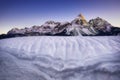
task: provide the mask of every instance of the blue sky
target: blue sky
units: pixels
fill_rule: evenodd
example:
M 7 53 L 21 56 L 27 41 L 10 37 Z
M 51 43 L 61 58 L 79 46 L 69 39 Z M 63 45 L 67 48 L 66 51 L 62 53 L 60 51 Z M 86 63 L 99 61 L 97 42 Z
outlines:
M 111 23 L 111 24 L 115 26 L 119 26 L 120 28 L 120 0 L 0 0 L 0 34 L 3 33 L 5 33 L 12 28 L 17 27 L 17 28 L 30 27 L 34 25 L 40 25 L 49 20 L 59 21 L 61 22 L 66 21 L 70 21 L 74 19 L 77 15 L 81 13 L 85 16 L 87 20 L 98 17 L 100 17 L 106 20 Z

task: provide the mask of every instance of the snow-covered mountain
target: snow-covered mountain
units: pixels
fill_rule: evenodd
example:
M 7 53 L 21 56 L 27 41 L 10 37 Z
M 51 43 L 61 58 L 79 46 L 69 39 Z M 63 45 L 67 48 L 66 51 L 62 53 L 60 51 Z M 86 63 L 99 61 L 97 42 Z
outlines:
M 0 36 L 0 38 L 14 37 L 19 36 L 35 36 L 48 35 L 55 36 L 53 35 L 64 36 L 77 36 L 77 35 L 81 36 L 79 35 L 84 36 L 101 36 L 116 35 L 120 35 L 120 28 L 114 27 L 109 23 L 103 19 L 98 17 L 94 19 L 89 20 L 89 22 L 87 22 L 87 21 L 83 15 L 81 14 L 77 16 L 73 21 L 69 22 L 62 22 L 48 21 L 43 24 L 44 25 L 38 26 L 33 26 L 29 28 L 20 29 L 16 28 L 14 28 L 9 31 L 7 32 L 9 33 Z
M 20 37 L 0 40 L 0 80 L 102 80 L 120 80 L 120 37 L 118 36 L 111 36 L 107 37 L 107 36 L 96 37 L 92 37 L 72 36 L 67 37 L 55 36 L 39 36 L 35 37 Z
M 34 33 L 41 35 L 56 35 L 58 34 L 61 35 L 59 34 L 64 35 L 74 35 L 72 36 L 81 35 L 96 35 L 102 33 L 100 32 L 105 33 L 106 33 L 111 31 L 112 25 L 110 24 L 106 21 L 98 17 L 99 18 L 93 19 L 88 22 L 87 21 L 81 13 L 80 15 L 76 17 L 73 21 L 69 22 L 65 22 L 63 23 L 59 22 L 49 21 L 45 22 L 43 25 L 39 26 L 34 26 L 30 28 L 21 29 L 13 28 L 12 30 L 8 31 L 8 34 L 36 34 Z

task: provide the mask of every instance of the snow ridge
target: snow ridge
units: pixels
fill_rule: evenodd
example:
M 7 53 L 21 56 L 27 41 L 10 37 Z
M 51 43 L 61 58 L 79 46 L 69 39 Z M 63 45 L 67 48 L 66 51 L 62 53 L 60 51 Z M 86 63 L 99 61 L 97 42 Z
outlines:
M 10 80 L 37 80 L 87 80 L 101 80 L 101 76 L 104 80 L 119 80 L 120 78 L 120 58 L 119 60 L 120 54 L 120 38 L 119 36 L 103 37 L 83 37 L 79 36 L 75 37 L 61 37 L 53 36 L 55 37 L 47 36 L 42 36 L 40 37 L 22 37 L 7 39 L 0 40 L 0 51 L 1 58 L 0 56 L 0 61 L 3 61 L 4 64 L 1 64 L 0 69 L 0 71 L 2 71 L 0 75 L 0 79 Z M 21 76 L 17 79 L 17 77 L 12 77 L 16 75 Z M 1 76 L 6 76 L 6 75 L 10 75 L 10 77 L 8 76 L 6 78 Z M 8 71 L 10 73 L 5 73 L 4 71 Z

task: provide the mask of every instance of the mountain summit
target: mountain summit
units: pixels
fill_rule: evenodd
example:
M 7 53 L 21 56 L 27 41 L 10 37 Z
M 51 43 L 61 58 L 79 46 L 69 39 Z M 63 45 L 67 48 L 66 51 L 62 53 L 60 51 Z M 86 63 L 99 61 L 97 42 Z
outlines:
M 81 14 L 79 15 L 78 16 L 79 21 L 80 20 L 82 25 L 87 25 L 88 23 L 84 16 Z
M 85 18 L 82 14 L 79 14 L 71 23 L 73 24 L 77 24 L 87 26 L 88 24 L 87 20 Z
M 103 19 L 99 17 L 98 17 L 94 19 L 92 19 L 87 22 L 87 21 L 83 15 L 81 14 L 79 14 L 73 21 L 69 22 L 62 22 L 48 21 L 43 24 L 44 25 L 38 26 L 33 26 L 29 28 L 20 29 L 16 28 L 14 28 L 7 32 L 9 33 L 1 35 L 0 34 L 0 38 L 14 37 L 19 36 L 39 36 L 43 35 L 56 36 L 54 35 L 61 36 L 79 36 L 77 35 L 82 36 L 103 36 L 120 35 L 120 28 L 112 26 L 110 23 Z

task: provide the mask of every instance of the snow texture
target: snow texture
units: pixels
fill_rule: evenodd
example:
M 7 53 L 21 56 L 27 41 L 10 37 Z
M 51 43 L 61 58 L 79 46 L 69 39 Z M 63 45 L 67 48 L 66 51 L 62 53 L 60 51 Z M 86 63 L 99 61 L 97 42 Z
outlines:
M 20 37 L 16 38 L 4 39 L 0 40 L 0 80 L 102 80 L 120 80 L 120 37 L 118 36 L 112 36 L 106 37 L 108 36 L 100 37 L 84 37 L 80 36 L 74 37 L 59 37 L 55 36 L 49 37 L 51 36 L 44 36 L 36 37 L 32 36 L 34 37 Z

